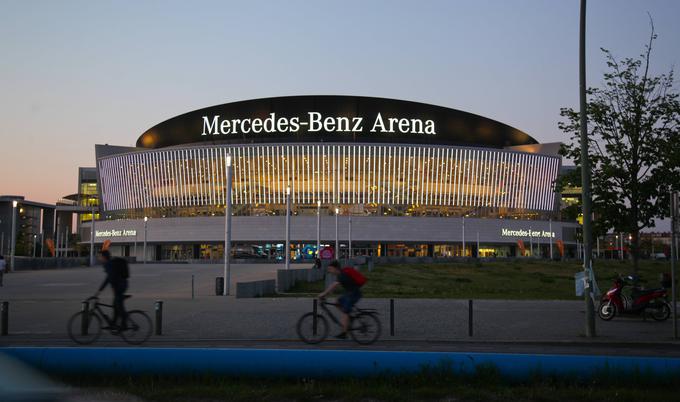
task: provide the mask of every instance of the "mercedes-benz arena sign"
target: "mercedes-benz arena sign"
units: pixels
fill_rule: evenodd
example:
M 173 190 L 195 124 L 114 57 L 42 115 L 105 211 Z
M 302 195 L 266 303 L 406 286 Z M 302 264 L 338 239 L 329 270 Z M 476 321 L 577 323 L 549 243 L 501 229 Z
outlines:
M 537 143 L 531 136 L 501 123 L 468 113 L 425 104 L 386 99 L 336 96 L 299 96 L 244 101 L 206 108 L 170 119 L 146 131 L 137 141 L 138 149 L 98 159 L 103 206 L 106 211 L 131 211 L 152 208 L 173 208 L 163 215 L 182 215 L 181 208 L 224 206 L 226 158 L 231 156 L 234 172 L 232 202 L 237 205 L 281 205 L 285 203 L 286 188 L 290 186 L 293 204 L 351 205 L 400 207 L 410 206 L 413 211 L 426 206 L 445 207 L 442 211 L 453 212 L 457 208 L 481 207 L 509 211 L 553 211 L 555 200 L 553 186 L 560 164 L 560 157 L 513 151 L 505 147 Z

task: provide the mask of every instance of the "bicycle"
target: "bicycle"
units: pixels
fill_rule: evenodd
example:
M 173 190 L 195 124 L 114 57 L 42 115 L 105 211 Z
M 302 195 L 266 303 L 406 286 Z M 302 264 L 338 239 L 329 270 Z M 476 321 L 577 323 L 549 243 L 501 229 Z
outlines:
M 381 324 L 379 319 L 377 310 L 373 309 L 362 309 L 355 306 L 350 314 L 349 334 L 354 341 L 363 345 L 369 345 L 375 342 L 379 338 L 381 330 Z M 302 341 L 308 344 L 317 344 L 327 339 L 329 327 L 328 322 L 323 315 L 314 311 L 302 315 L 298 321 L 296 326 L 297 334 Z M 327 306 L 338 306 L 337 303 L 328 302 L 324 299 L 320 299 L 319 305 L 325 313 L 337 326 L 341 327 L 340 321 L 331 311 Z M 316 321 L 314 318 L 316 312 Z
M 100 336 L 103 329 L 109 330 L 111 334 L 121 336 L 124 341 L 130 344 L 137 345 L 144 343 L 150 337 L 152 330 L 152 325 L 151 320 L 145 312 L 140 310 L 132 310 L 127 312 L 127 328 L 118 331 L 116 325 L 113 321 L 104 311 L 102 307 L 113 309 L 113 305 L 100 303 L 98 296 L 93 296 L 82 302 L 87 304 L 85 309 L 73 315 L 68 322 L 68 333 L 70 338 L 75 342 L 79 344 L 90 344 L 96 341 Z M 106 322 L 107 326 L 102 328 L 102 321 Z M 129 295 L 125 295 L 126 299 L 132 297 Z

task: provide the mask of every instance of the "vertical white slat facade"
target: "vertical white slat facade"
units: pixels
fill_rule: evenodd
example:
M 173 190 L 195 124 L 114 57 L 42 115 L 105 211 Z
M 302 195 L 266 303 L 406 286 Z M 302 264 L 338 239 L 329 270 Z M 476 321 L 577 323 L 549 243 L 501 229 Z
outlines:
M 291 186 L 292 198 L 296 204 L 313 205 L 320 199 L 323 205 L 362 204 L 466 207 L 472 210 L 483 207 L 502 208 L 511 210 L 552 211 L 555 203 L 554 184 L 561 164 L 558 157 L 501 150 L 443 146 L 376 144 L 303 144 L 288 145 L 268 144 L 251 144 L 152 150 L 109 156 L 98 160 L 103 208 L 107 211 L 221 205 L 225 203 L 225 163 L 227 155 L 231 155 L 234 174 L 233 181 L 232 202 L 237 205 L 284 204 L 286 186 Z

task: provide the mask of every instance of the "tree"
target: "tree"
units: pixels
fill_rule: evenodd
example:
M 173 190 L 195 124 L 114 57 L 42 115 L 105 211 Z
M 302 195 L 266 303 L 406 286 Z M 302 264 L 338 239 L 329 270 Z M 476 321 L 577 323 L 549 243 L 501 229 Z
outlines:
M 677 92 L 673 91 L 673 70 L 661 75 L 652 75 L 650 71 L 652 46 L 657 37 L 650 17 L 651 30 L 650 39 L 639 58 L 627 58 L 619 62 L 609 50 L 603 49 L 609 71 L 604 73 L 603 88 L 589 88 L 587 92 L 588 100 L 586 108 L 589 139 L 588 153 L 592 172 L 592 193 L 596 227 L 599 232 L 611 230 L 632 234 L 632 250 L 636 272 L 640 253 L 640 241 L 639 234 L 642 229 L 654 227 L 654 220 L 668 217 L 669 203 L 669 190 L 680 190 L 680 104 Z M 562 108 L 560 115 L 567 120 L 559 122 L 559 128 L 570 136 L 571 142 L 562 146 L 562 155 L 574 161 L 578 167 L 580 163 L 581 150 L 579 142 L 579 113 L 571 108 Z M 562 180 L 579 183 L 580 167 Z

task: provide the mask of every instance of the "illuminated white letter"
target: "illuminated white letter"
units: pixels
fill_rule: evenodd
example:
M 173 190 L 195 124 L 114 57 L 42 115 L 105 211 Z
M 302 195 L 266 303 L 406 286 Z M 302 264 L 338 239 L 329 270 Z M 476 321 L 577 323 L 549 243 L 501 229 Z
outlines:
M 380 132 L 384 132 L 385 130 L 384 122 L 380 113 L 379 112 L 377 116 L 371 131 L 372 132 L 376 132 L 378 127 Z
M 217 130 L 217 123 L 220 116 L 216 115 L 215 117 L 214 115 L 212 122 L 212 126 L 209 122 L 209 120 L 207 116 L 203 116 L 203 131 L 202 135 L 204 136 L 210 133 L 214 135 L 220 134 Z
M 270 113 L 270 115 L 264 122 L 264 131 L 267 133 L 271 133 L 275 131 L 275 113 Z
M 308 113 L 309 119 L 309 132 L 316 132 L 320 131 L 322 127 L 321 120 L 321 113 L 317 112 L 310 112 Z
M 432 134 L 432 135 L 436 134 L 434 122 L 433 120 L 427 120 L 425 123 L 425 133 L 428 134 Z

